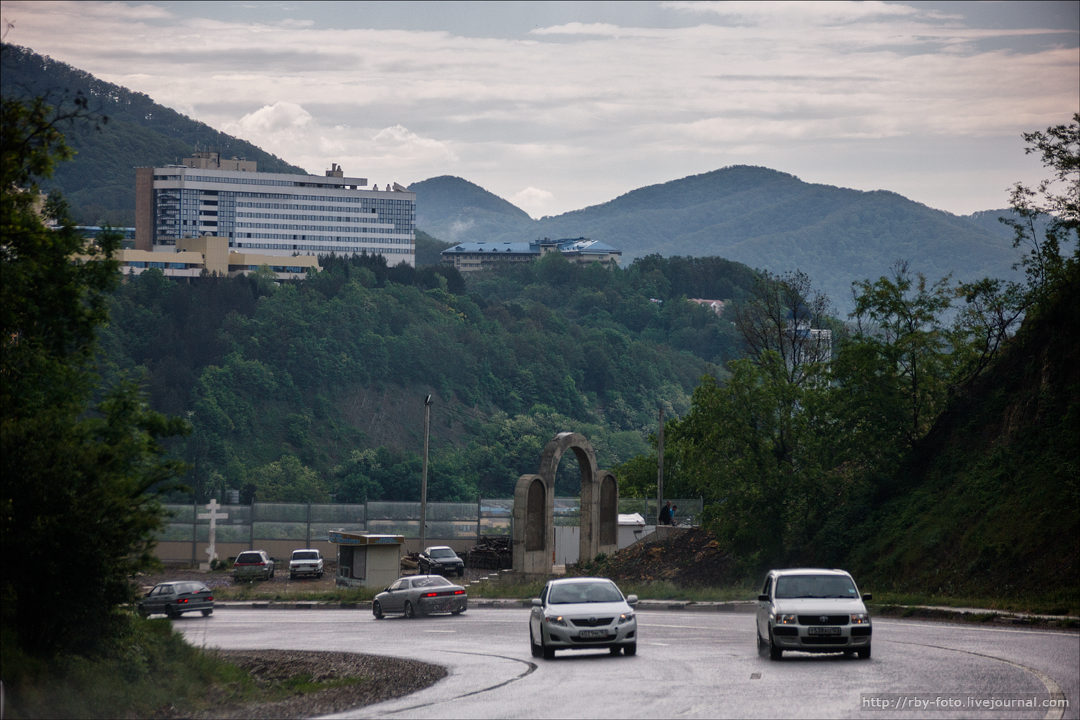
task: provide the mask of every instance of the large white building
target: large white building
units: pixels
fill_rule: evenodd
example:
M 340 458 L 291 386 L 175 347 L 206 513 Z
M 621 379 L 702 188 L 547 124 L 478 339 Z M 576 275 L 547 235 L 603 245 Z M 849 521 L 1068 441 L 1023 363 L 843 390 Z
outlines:
M 215 153 L 202 151 L 178 166 L 136 168 L 136 249 L 146 251 L 170 249 L 182 238 L 214 236 L 227 238 L 229 250 L 275 256 L 335 254 L 340 255 L 360 254 L 383 255 L 389 265 L 415 264 L 415 194 L 395 183 L 384 190 L 368 186 L 365 178 L 346 177 L 336 164 L 322 176 L 256 172 L 253 161 L 223 160 Z

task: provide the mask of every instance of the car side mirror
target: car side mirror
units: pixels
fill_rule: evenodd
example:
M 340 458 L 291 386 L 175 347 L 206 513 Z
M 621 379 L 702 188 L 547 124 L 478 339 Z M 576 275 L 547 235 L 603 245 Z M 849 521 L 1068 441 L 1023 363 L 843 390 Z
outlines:
M 872 599 L 872 593 L 864 593 L 862 596 L 862 600 L 865 601 L 871 601 Z
M 531 605 L 535 607 L 539 607 L 543 605 L 541 599 L 537 597 L 538 598 L 532 598 Z
M 757 599 L 761 602 L 768 602 L 770 598 L 767 594 L 759 594 Z
M 632 594 L 626 597 L 626 603 L 632 606 L 638 604 L 638 595 Z

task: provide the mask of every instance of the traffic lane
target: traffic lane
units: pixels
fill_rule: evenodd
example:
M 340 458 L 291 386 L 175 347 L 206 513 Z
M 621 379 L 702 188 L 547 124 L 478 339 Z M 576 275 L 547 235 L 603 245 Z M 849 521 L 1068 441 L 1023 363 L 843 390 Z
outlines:
M 757 652 L 752 616 L 717 613 L 639 611 L 639 655 L 612 657 L 605 652 L 581 651 L 560 652 L 553 661 L 533 660 L 528 649 L 527 609 L 473 609 L 461 617 L 374 620 L 368 612 L 336 610 L 283 611 L 226 609 L 209 620 L 180 621 L 176 624 L 194 644 L 216 647 L 337 650 L 407 657 L 445 665 L 451 674 L 439 684 L 404 698 L 355 710 L 336 717 L 437 716 L 462 717 L 778 717 L 918 717 L 913 713 L 864 709 L 865 696 L 883 694 L 1009 691 L 1048 695 L 1038 678 L 1023 668 L 984 655 L 1007 656 L 1009 652 L 1037 653 L 1034 648 L 1049 647 L 1048 655 L 1065 659 L 1054 677 L 1077 674 L 1076 634 L 989 633 L 985 629 L 894 621 L 875 622 L 874 656 L 869 662 L 833 655 L 786 653 L 783 661 L 774 663 Z M 980 713 L 965 709 L 933 713 L 935 717 L 980 717 Z M 1013 713 L 1017 717 L 1045 717 L 1043 710 Z M 1066 717 L 1076 717 L 1076 695 L 1069 695 L 1071 707 Z M 982 713 L 982 717 L 1003 718 L 1001 711 Z
M 632 658 L 585 651 L 559 652 L 553 661 L 536 660 L 537 671 L 508 686 L 444 704 L 433 701 L 420 706 L 416 701 L 435 689 L 425 690 L 413 697 L 360 709 L 337 717 L 420 717 L 432 711 L 437 715 L 466 718 L 627 717 L 921 717 L 928 709 L 892 711 L 875 708 L 874 699 L 920 694 L 962 693 L 981 699 L 991 692 L 1027 693 L 1043 699 L 1050 695 L 1037 677 L 1016 665 L 964 651 L 920 645 L 907 639 L 903 622 L 887 623 L 875 635 L 875 658 L 865 661 L 838 655 L 786 654 L 782 662 L 774 662 L 757 652 L 752 617 L 735 615 L 646 611 L 638 613 L 640 629 L 639 654 Z M 960 707 L 934 711 L 935 718 L 1002 718 L 1002 711 Z M 520 627 L 512 630 L 510 641 L 528 650 L 526 614 L 521 612 Z M 1047 717 L 1046 710 L 1038 708 L 1007 713 L 1009 717 Z M 928 625 L 925 640 L 938 641 L 941 631 Z M 1050 638 L 1066 646 L 1076 635 Z M 961 627 L 966 637 L 978 633 Z

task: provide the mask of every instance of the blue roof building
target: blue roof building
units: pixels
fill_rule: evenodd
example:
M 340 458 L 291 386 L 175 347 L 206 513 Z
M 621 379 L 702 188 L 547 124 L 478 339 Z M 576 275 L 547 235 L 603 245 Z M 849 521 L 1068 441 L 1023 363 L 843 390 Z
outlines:
M 621 258 L 621 251 L 602 242 L 580 237 L 553 240 L 546 238 L 529 242 L 488 242 L 482 241 L 461 243 L 441 252 L 442 262 L 452 265 L 462 272 L 476 271 L 500 264 L 515 262 L 531 262 L 550 252 L 558 252 L 572 262 L 583 264 L 598 262 L 606 266 L 616 266 Z

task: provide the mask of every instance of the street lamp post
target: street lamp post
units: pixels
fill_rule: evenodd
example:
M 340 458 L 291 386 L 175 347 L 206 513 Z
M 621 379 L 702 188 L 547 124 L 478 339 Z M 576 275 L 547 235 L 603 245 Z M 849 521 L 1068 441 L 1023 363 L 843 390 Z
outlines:
M 424 449 L 423 454 L 421 494 L 420 523 L 420 550 L 422 551 L 426 546 L 427 497 L 428 454 L 429 446 L 430 409 L 432 402 L 432 395 L 428 394 L 425 399 Z

